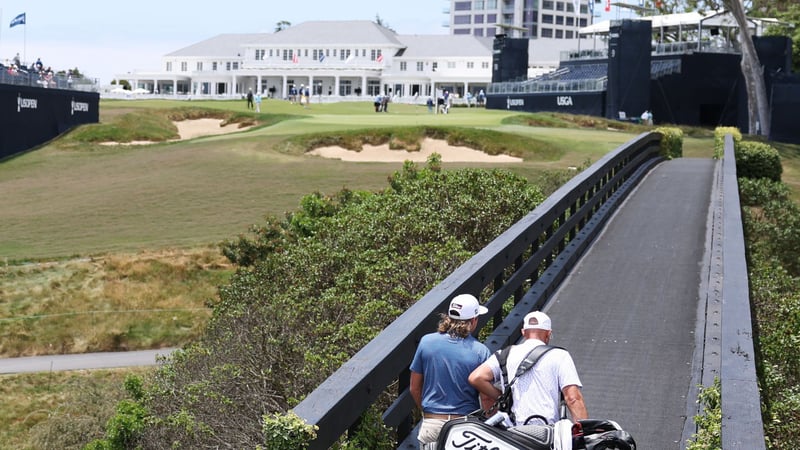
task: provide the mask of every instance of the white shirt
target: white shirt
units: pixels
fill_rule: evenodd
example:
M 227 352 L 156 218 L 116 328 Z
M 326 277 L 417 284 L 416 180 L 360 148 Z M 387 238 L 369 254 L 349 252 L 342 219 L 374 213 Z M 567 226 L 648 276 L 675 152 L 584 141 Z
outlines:
M 512 386 L 513 403 L 512 408 L 518 425 L 522 425 L 526 419 L 532 415 L 537 414 L 545 417 L 549 423 L 554 423 L 560 419 L 559 414 L 560 393 L 563 388 L 571 385 L 582 386 L 573 361 L 568 352 L 562 349 L 553 349 L 542 356 L 536 365 L 523 374 Z M 537 339 L 528 339 L 521 344 L 513 346 L 508 356 L 507 365 L 507 374 L 511 383 L 518 367 L 532 349 L 545 343 Z M 497 358 L 494 354 L 486 361 L 493 373 L 495 383 L 502 383 L 502 372 Z M 541 421 L 531 421 L 532 425 Z

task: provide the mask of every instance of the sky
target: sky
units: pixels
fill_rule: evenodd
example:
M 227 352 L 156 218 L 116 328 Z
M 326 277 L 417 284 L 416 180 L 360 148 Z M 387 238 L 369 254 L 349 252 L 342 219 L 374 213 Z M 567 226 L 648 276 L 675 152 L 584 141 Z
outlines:
M 444 0 L 300 0 L 295 1 L 253 0 L 188 2 L 179 0 L 138 0 L 131 2 L 120 2 L 91 0 L 77 1 L 0 1 L 0 59 L 4 64 L 18 53 L 22 59 L 33 63 L 39 58 L 55 71 L 77 68 L 88 77 L 99 78 L 101 84 L 109 84 L 115 75 L 136 71 L 153 71 L 159 69 L 162 56 L 220 34 L 273 32 L 277 22 L 285 20 L 295 24 L 312 20 L 374 20 L 378 14 L 383 22 L 401 34 L 448 34 L 448 28 L 441 26 L 450 20 L 444 12 L 451 2 Z M 9 27 L 11 21 L 20 13 L 26 13 L 26 24 Z
M 311 20 L 374 20 L 378 14 L 383 22 L 400 34 L 448 34 L 449 16 L 443 12 L 450 8 L 449 0 L 299 0 L 295 1 L 255 0 L 188 2 L 180 0 L 141 0 L 122 2 L 92 0 L 74 1 L 0 1 L 0 59 L 4 64 L 17 54 L 32 64 L 40 57 L 45 67 L 50 66 L 56 71 L 76 68 L 87 77 L 99 79 L 102 85 L 109 84 L 116 76 L 135 71 L 154 71 L 159 70 L 162 56 L 220 34 L 274 32 L 276 23 L 285 20 L 295 24 Z M 26 24 L 10 27 L 11 21 L 21 13 L 26 13 Z

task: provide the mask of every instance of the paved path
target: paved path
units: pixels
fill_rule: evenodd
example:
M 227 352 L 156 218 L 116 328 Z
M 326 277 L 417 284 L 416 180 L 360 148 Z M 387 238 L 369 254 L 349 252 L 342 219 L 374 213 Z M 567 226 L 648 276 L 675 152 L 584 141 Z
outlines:
M 157 365 L 156 355 L 168 355 L 173 349 L 165 349 L 124 352 L 110 352 L 68 355 L 57 355 L 13 358 L 0 358 L 0 374 L 59 371 L 66 370 L 93 369 L 115 368 L 124 367 Z
M 552 344 L 566 347 L 572 354 L 584 385 L 583 391 L 590 417 L 614 419 L 634 437 L 641 448 L 664 450 L 684 448 L 684 427 L 687 423 L 687 404 L 693 404 L 692 389 L 696 383 L 697 368 L 694 359 L 696 329 L 704 317 L 699 313 L 702 266 L 709 264 L 704 259 L 714 165 L 714 160 L 680 158 L 660 164 L 641 183 L 611 220 L 545 309 L 553 318 L 554 335 Z

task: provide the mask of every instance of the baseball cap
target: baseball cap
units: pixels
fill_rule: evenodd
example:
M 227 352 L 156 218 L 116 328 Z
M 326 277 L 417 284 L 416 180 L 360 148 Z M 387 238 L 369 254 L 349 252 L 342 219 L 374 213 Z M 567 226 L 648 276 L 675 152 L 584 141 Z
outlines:
M 524 317 L 523 326 L 523 330 L 532 329 L 538 329 L 550 331 L 551 329 L 551 321 L 549 317 L 544 313 L 540 311 L 535 311 L 530 313 L 529 313 Z
M 488 312 L 487 308 L 479 304 L 477 298 L 469 294 L 460 294 L 452 299 L 448 311 L 448 316 L 451 318 L 461 320 L 468 320 Z

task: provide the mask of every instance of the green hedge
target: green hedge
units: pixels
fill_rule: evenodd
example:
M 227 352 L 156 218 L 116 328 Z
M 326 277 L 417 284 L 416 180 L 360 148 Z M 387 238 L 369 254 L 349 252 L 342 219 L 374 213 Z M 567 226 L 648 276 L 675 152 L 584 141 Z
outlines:
M 734 146 L 738 148 L 738 144 L 741 142 L 742 138 L 741 132 L 736 127 L 717 127 L 714 132 L 715 141 L 714 148 L 714 159 L 721 159 L 724 155 L 724 135 L 731 134 L 734 140 Z
M 781 181 L 782 168 L 780 156 L 777 150 L 768 144 L 757 142 L 745 141 L 747 142 L 740 142 L 736 149 L 736 156 L 737 178 L 764 178 L 776 181 Z
M 683 137 L 683 132 L 680 128 L 659 127 L 654 131 L 661 133 L 663 137 L 661 143 L 661 155 L 668 159 L 670 159 L 682 157 Z

